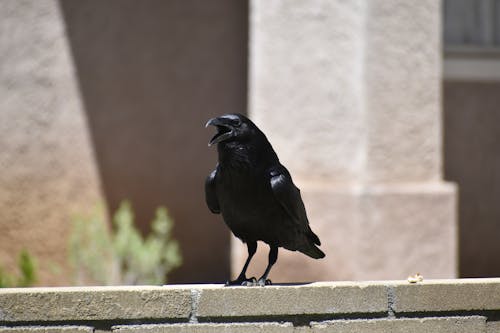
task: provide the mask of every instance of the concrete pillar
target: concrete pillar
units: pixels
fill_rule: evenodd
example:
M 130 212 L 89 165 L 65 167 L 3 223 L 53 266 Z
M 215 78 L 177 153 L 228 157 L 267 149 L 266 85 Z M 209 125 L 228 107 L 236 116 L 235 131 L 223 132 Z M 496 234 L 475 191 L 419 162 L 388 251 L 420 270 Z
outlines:
M 64 22 L 56 0 L 27 1 L 23 0 L 0 0 L 0 7 L 0 240 L 0 265 L 10 268 L 16 265 L 18 252 L 25 248 L 38 259 L 39 283 L 43 285 L 57 285 L 69 283 L 71 279 L 67 269 L 67 245 L 70 222 L 74 214 L 89 211 L 102 199 L 100 185 L 85 117 L 77 87 L 74 68 L 65 34 Z
M 250 73 L 249 114 L 268 136 L 283 164 L 287 166 L 302 192 L 312 227 L 320 237 L 327 257 L 319 262 L 284 250 L 270 276 L 276 281 L 328 280 L 333 279 L 401 279 L 417 272 L 432 278 L 456 277 L 456 188 L 442 180 L 440 85 L 441 50 L 440 37 L 440 2 L 435 0 L 413 1 L 379 0 L 330 1 L 318 0 L 304 2 L 252 0 L 251 5 L 250 34 Z M 245 256 L 244 248 L 236 240 L 233 244 L 233 270 L 238 272 Z M 268 258 L 261 250 L 258 262 L 250 273 L 259 274 Z

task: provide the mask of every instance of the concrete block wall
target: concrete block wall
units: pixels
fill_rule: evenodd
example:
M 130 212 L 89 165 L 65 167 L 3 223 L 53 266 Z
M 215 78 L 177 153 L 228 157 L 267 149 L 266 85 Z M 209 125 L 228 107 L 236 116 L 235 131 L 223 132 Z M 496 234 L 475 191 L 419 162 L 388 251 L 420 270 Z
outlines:
M 500 278 L 492 279 L 432 280 L 414 284 L 403 281 L 351 282 L 322 282 L 261 287 L 224 287 L 220 285 L 189 285 L 117 287 L 82 287 L 15 289 L 0 289 L 0 333 L 39 333 L 100 332 L 111 331 L 119 333 L 196 332 L 385 332 L 493 333 L 500 332 Z

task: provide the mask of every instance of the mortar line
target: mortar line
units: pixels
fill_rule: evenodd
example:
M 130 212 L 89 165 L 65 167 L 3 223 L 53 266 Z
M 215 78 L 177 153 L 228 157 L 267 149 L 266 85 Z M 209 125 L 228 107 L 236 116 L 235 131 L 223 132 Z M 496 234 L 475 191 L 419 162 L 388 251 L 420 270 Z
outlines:
M 387 310 L 389 319 L 390 318 L 395 318 L 395 311 L 394 309 L 396 300 L 395 291 L 393 286 L 388 285 L 387 288 L 387 297 L 388 308 Z
M 189 323 L 195 324 L 198 323 L 197 313 L 198 311 L 198 307 L 201 295 L 201 291 L 197 289 L 191 289 L 191 312 L 189 318 Z

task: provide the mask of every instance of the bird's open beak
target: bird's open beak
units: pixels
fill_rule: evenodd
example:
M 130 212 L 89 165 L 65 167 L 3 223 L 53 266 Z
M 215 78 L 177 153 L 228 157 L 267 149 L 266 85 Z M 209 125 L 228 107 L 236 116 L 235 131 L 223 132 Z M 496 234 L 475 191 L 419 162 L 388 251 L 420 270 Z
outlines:
M 208 121 L 205 126 L 205 127 L 212 126 L 216 126 L 217 128 L 217 132 L 211 140 L 209 141 L 208 146 L 211 146 L 218 143 L 226 140 L 233 136 L 233 130 L 232 126 L 228 123 L 226 119 L 219 117 L 217 118 L 213 118 L 209 120 Z

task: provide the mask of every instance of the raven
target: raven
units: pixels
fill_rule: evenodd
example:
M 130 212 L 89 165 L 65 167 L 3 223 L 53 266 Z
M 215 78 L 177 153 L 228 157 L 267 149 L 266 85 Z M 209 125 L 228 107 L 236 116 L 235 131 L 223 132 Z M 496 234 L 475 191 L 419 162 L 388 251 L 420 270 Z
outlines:
M 227 285 L 264 285 L 271 284 L 267 277 L 278 256 L 278 246 L 293 251 L 299 251 L 315 259 L 323 258 L 325 254 L 315 245 L 320 245 L 320 239 L 310 228 L 300 191 L 294 184 L 289 172 L 280 162 L 275 152 L 263 132 L 248 118 L 240 114 L 228 114 L 208 120 L 206 127 L 210 125 L 217 127 L 217 134 L 209 141 L 209 146 L 217 144 L 218 156 L 218 164 L 206 179 L 205 186 L 206 203 L 212 213 L 222 214 L 224 221 L 236 237 L 247 244 L 248 256 L 241 272 L 236 280 L 227 282 Z M 269 260 L 264 273 L 258 280 L 246 277 L 246 270 L 257 248 L 257 241 L 262 241 L 270 245 Z

